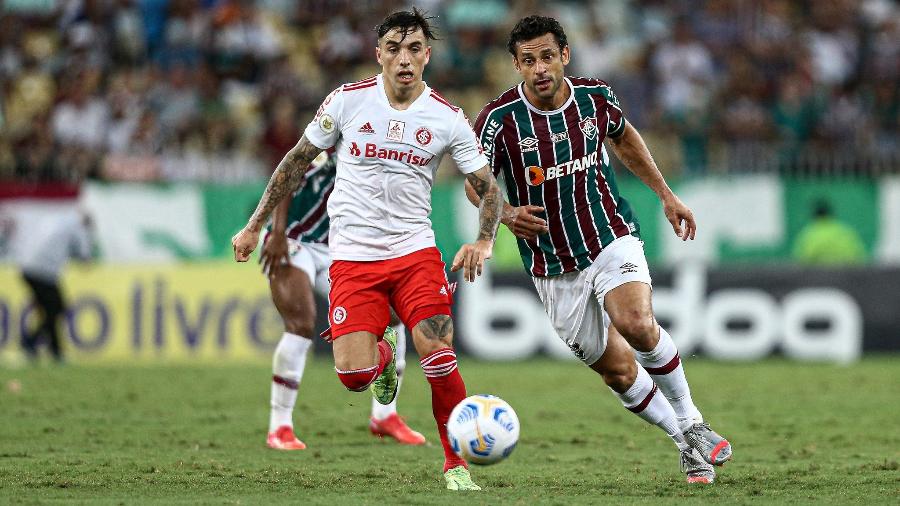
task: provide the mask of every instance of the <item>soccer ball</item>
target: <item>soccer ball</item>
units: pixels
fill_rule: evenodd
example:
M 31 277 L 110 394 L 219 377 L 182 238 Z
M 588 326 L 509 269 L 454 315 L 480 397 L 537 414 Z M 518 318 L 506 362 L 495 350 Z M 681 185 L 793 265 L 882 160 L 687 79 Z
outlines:
M 510 405 L 498 397 L 490 395 L 473 395 L 463 400 L 452 410 L 447 426 L 449 442 L 455 453 L 472 464 L 487 465 L 498 463 L 510 455 L 515 448 L 518 440 L 520 429 L 518 417 Z

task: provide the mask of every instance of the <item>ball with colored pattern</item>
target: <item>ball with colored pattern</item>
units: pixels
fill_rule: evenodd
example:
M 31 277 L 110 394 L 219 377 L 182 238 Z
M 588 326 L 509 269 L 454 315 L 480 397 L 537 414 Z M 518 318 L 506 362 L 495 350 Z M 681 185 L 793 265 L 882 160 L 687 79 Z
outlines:
M 518 418 L 512 407 L 506 402 L 498 397 L 490 395 L 473 395 L 460 402 L 452 411 L 447 426 L 448 437 L 451 446 L 455 453 L 472 464 L 487 465 L 498 463 L 508 457 L 515 448 L 519 437 L 520 427 Z

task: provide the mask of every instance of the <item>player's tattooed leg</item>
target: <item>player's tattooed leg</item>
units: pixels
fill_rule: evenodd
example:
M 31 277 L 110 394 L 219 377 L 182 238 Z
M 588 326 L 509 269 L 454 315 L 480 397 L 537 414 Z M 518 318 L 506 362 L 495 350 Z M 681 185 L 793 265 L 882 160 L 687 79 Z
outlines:
M 423 320 L 418 325 L 426 338 L 432 340 L 444 341 L 452 338 L 453 332 L 453 323 L 451 318 L 447 315 L 437 315 Z
M 413 329 L 413 342 L 417 352 L 420 357 L 424 357 L 443 348 L 452 348 L 452 343 L 454 331 L 453 321 L 449 315 L 436 315 L 423 319 L 416 324 Z

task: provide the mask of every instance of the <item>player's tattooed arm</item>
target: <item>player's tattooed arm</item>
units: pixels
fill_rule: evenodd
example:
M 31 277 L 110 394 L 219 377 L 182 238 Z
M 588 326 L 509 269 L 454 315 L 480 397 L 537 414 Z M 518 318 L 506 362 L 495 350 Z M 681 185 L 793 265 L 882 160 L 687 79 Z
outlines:
M 281 201 L 295 190 L 312 161 L 317 157 L 322 150 L 311 143 L 304 135 L 292 149 L 288 152 L 277 166 L 257 207 L 250 219 L 247 226 L 250 230 L 259 231 L 262 227 L 271 212 Z
M 500 220 L 517 238 L 535 240 L 538 235 L 545 233 L 549 231 L 545 220 L 539 216 L 545 211 L 543 207 L 532 205 L 527 205 L 515 207 L 504 201 Z M 465 183 L 465 190 L 468 200 L 476 207 L 480 207 L 481 199 L 467 180 Z
M 311 163 L 321 151 L 303 136 L 298 142 L 285 156 L 276 168 L 256 209 L 245 227 L 232 237 L 232 243 L 235 261 L 246 262 L 257 245 L 260 231 L 266 219 L 274 208 L 294 191 Z
M 499 186 L 489 167 L 485 166 L 474 172 L 467 174 L 466 181 L 480 199 L 479 208 L 479 218 L 480 226 L 478 240 L 494 241 L 503 209 L 504 201 L 501 195 Z
M 480 208 L 482 199 L 476 191 L 468 179 L 464 182 L 466 197 L 475 207 Z M 512 213 L 514 208 L 504 200 L 503 204 L 503 208 L 501 212 L 501 223 L 505 223 L 505 219 L 508 214 Z
M 462 268 L 464 280 L 474 281 L 476 277 L 481 275 L 485 261 L 492 256 L 492 250 L 494 241 L 499 224 L 504 202 L 501 196 L 498 184 L 489 167 L 486 165 L 480 169 L 467 175 L 466 180 L 480 200 L 479 209 L 479 232 L 477 240 L 471 244 L 463 244 L 455 257 L 450 269 L 453 273 Z

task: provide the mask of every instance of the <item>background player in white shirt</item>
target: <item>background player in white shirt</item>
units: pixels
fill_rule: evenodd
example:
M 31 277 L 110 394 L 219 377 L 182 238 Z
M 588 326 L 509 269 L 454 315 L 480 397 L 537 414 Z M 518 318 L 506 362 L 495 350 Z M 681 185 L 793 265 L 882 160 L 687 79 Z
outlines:
M 20 237 L 16 257 L 24 280 L 31 290 L 36 307 L 40 310 L 41 320 L 36 328 L 24 332 L 22 336 L 22 348 L 31 360 L 37 357 L 37 347 L 43 343 L 42 338 L 46 338 L 46 344 L 56 362 L 62 361 L 63 354 L 59 329 L 59 319 L 64 315 L 67 305 L 60 288 L 60 279 L 62 271 L 70 257 L 85 261 L 93 256 L 92 218 L 82 211 L 49 216 L 17 231 Z
M 473 281 L 491 254 L 502 202 L 497 183 L 462 111 L 442 98 L 422 81 L 422 72 L 430 57 L 429 39 L 434 39 L 427 19 L 419 11 L 391 13 L 379 26 L 376 53 L 383 74 L 338 88 L 327 97 L 297 145 L 281 160 L 248 224 L 233 239 L 236 261 L 246 261 L 256 245 L 264 221 L 274 207 L 294 189 L 314 158 L 324 149 L 334 146 L 338 157 L 336 188 L 329 199 L 331 268 L 330 314 L 336 371 L 344 386 L 358 392 L 371 386 L 378 400 L 386 404 L 394 398 L 397 386 L 394 345 L 380 338 L 389 321 L 389 307 L 393 307 L 407 328 L 412 329 L 413 341 L 432 391 L 432 407 L 445 455 L 444 474 L 449 489 L 477 490 L 464 461 L 454 454 L 446 438 L 446 422 L 453 407 L 467 395 L 452 346 L 451 292 L 428 216 L 431 211 L 431 186 L 442 155 L 448 151 L 481 200 L 479 239 L 463 246 L 455 256 L 451 270 L 463 269 L 464 279 Z

